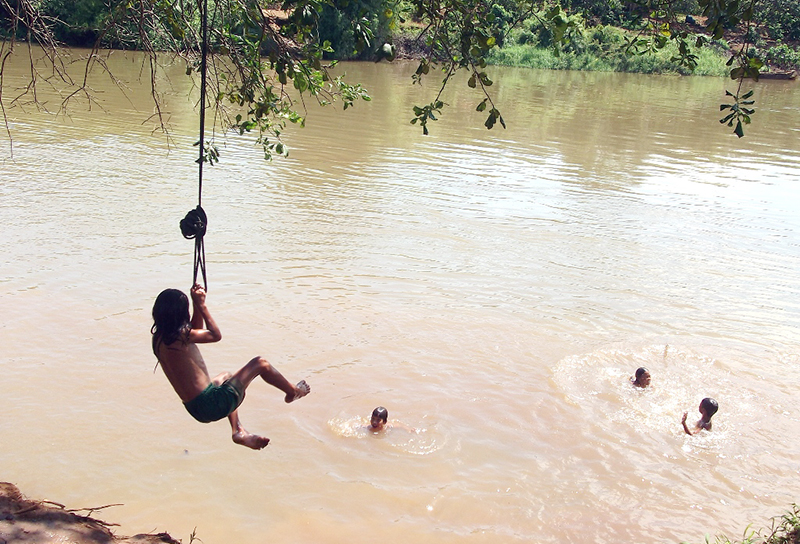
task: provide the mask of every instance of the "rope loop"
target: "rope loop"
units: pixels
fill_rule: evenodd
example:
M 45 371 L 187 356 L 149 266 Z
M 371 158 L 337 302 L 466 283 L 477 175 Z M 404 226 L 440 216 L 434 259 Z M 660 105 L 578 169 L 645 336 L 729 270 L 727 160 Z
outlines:
M 207 220 L 207 216 L 202 207 L 199 204 L 196 208 L 188 212 L 184 219 L 180 223 L 180 228 L 183 235 L 186 239 L 201 238 L 206 234 Z
M 195 244 L 193 274 L 193 285 L 197 283 L 198 271 L 201 272 L 204 284 L 207 290 L 207 281 L 204 243 L 203 238 L 206 232 L 207 224 L 207 215 L 199 204 L 196 208 L 188 212 L 184 219 L 180 223 L 180 228 L 183 235 L 186 239 L 195 239 Z

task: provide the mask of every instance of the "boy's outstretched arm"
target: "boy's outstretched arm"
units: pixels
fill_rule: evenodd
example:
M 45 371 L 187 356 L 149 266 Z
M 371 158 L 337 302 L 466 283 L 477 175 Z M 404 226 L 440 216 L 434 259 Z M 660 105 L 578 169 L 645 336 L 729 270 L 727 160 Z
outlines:
M 688 427 L 686 423 L 687 418 L 688 416 L 688 412 L 684 412 L 682 419 L 682 423 L 685 433 L 691 436 L 691 435 L 695 434 Z
M 206 294 L 205 289 L 196 283 L 191 289 L 191 293 L 193 305 L 193 314 L 191 320 L 191 329 L 189 335 L 189 341 L 196 343 L 210 343 L 217 342 L 222 339 L 221 331 L 210 314 L 205 304 Z
M 395 421 L 390 424 L 394 427 L 397 427 L 409 432 L 419 434 L 418 430 L 403 423 L 401 422 Z

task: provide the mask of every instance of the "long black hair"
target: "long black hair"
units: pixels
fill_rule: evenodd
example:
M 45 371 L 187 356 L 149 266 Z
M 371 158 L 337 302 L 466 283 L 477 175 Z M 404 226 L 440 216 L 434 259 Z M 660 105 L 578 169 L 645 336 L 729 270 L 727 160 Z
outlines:
M 158 357 L 158 347 L 161 343 L 168 345 L 176 341 L 186 342 L 187 334 L 190 329 L 189 301 L 187 296 L 182 291 L 175 289 L 165 289 L 158 296 L 155 301 L 152 312 L 154 323 L 151 328 L 153 353 Z

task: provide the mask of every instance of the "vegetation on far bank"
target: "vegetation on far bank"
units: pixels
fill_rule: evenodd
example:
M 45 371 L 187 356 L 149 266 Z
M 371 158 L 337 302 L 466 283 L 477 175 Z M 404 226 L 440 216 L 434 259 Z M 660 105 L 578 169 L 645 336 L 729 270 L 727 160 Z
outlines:
M 571 34 L 568 41 L 558 50 L 547 43 L 536 30 L 512 32 L 511 38 L 505 46 L 493 51 L 489 58 L 489 64 L 559 70 L 571 70 L 693 75 L 726 77 L 730 70 L 726 64 L 730 56 L 729 47 L 721 42 L 696 52 L 696 64 L 692 69 L 676 61 L 679 56 L 678 45 L 671 43 L 660 49 L 648 51 L 635 55 L 626 54 L 627 41 L 631 39 L 631 33 L 622 28 L 610 26 L 598 26 L 589 28 L 582 28 Z
M 504 117 L 494 100 L 486 67 L 489 63 L 555 68 L 711 75 L 725 73 L 735 82 L 720 107 L 722 122 L 741 138 L 755 111 L 752 91 L 744 85 L 771 69 L 797 68 L 800 63 L 795 45 L 800 39 L 800 0 L 495 0 L 285 0 L 281 3 L 265 0 L 0 0 L 0 57 L 4 60 L 21 44 L 37 43 L 45 50 L 41 59 L 31 58 L 30 82 L 12 90 L 4 86 L 5 62 L 0 62 L 0 111 L 8 128 L 6 108 L 31 100 L 36 104 L 36 83 L 56 84 L 65 97 L 61 108 L 76 97 L 92 101 L 92 91 L 85 79 L 73 81 L 66 71 L 67 60 L 60 55 L 65 44 L 89 47 L 85 72 L 106 69 L 99 49 L 136 49 L 146 54 L 157 123 L 167 133 L 167 117 L 160 107 L 156 76 L 161 56 L 185 58 L 188 76 L 202 75 L 210 108 L 220 129 L 257 133 L 266 158 L 286 152 L 280 137 L 288 122 L 303 125 L 306 101 L 295 99 L 298 92 L 323 105 L 338 102 L 346 109 L 358 100 L 369 100 L 366 90 L 329 70 L 338 59 L 389 60 L 408 53 L 419 62 L 412 83 L 440 75 L 442 84 L 433 83 L 430 103 L 412 106 L 412 122 L 425 134 L 447 107 L 441 94 L 457 71 L 467 72 L 467 84 L 476 91 L 476 110 L 485 114 L 484 127 L 506 126 Z M 217 160 L 213 142 L 201 142 L 201 163 Z
M 497 35 L 498 47 L 492 49 L 487 58 L 489 64 L 559 70 L 605 71 L 713 76 L 729 76 L 732 48 L 741 48 L 745 38 L 741 33 L 730 33 L 731 43 L 723 37 L 714 38 L 701 23 L 705 18 L 697 14 L 703 11 L 696 0 L 678 2 L 687 12 L 680 17 L 680 22 L 662 30 L 663 34 L 685 33 L 690 39 L 707 39 L 706 47 L 697 47 L 692 51 L 693 62 L 687 63 L 677 41 L 641 43 L 638 38 L 647 22 L 643 12 L 627 9 L 624 2 L 594 2 L 590 0 L 563 0 L 563 29 L 555 34 L 547 16 L 548 6 L 524 20 L 513 23 L 499 4 L 495 4 L 493 14 L 503 32 Z M 763 63 L 762 72 L 800 70 L 800 2 L 779 2 L 786 10 L 781 24 L 775 24 L 777 5 L 761 10 L 757 22 L 749 29 L 747 39 L 753 47 L 752 55 Z
M 731 58 L 731 47 L 741 47 L 742 33 L 733 37 L 738 43 L 729 44 L 724 37 L 708 39 L 709 47 L 695 48 L 696 63 L 686 63 L 677 41 L 644 43 L 638 40 L 644 29 L 666 13 L 666 5 L 680 14 L 681 23 L 654 30 L 664 36 L 684 32 L 691 38 L 711 35 L 699 22 L 703 11 L 702 0 L 548 0 L 520 16 L 518 0 L 491 0 L 486 19 L 495 47 L 490 47 L 487 60 L 490 64 L 555 69 L 687 74 L 725 76 L 731 72 L 725 63 Z M 421 58 L 433 45 L 419 34 L 425 26 L 412 0 L 335 0 L 320 3 L 316 30 L 319 41 L 328 43 L 324 57 L 342 60 L 377 60 L 390 55 L 384 45 L 396 46 L 401 57 Z M 92 47 L 98 43 L 105 47 L 119 49 L 141 49 L 147 47 L 169 51 L 174 46 L 168 38 L 153 29 L 138 29 L 134 22 L 108 27 L 109 8 L 114 6 L 103 0 L 21 0 L 34 6 L 41 20 L 51 21 L 54 39 L 69 46 Z M 744 32 L 753 49 L 752 55 L 773 70 L 800 70 L 800 0 L 772 0 L 753 3 L 753 23 Z M 0 26 L 0 37 L 8 37 L 12 28 Z M 179 0 L 173 11 L 186 11 Z M 560 10 L 556 19 L 551 15 L 554 8 Z M 288 7 L 275 2 L 274 9 Z

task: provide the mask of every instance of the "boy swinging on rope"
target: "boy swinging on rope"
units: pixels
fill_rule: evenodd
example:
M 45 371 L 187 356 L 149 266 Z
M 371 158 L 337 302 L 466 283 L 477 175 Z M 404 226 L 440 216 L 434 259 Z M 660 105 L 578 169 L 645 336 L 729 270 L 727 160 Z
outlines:
M 220 330 L 211 316 L 205 304 L 206 290 L 196 283 L 191 290 L 193 311 L 190 319 L 188 297 L 178 289 L 166 289 L 159 294 L 153 306 L 152 348 L 169 381 L 191 415 L 200 422 L 206 423 L 228 417 L 232 430 L 232 438 L 235 443 L 259 450 L 268 445 L 269 438 L 251 434 L 241 426 L 237 409 L 244 398 L 246 389 L 257 376 L 285 393 L 285 402 L 290 403 L 310 393 L 310 386 L 303 380 L 294 386 L 263 357 L 255 357 L 234 374 L 224 373 L 211 380 L 197 344 L 218 342 L 222 338 Z

